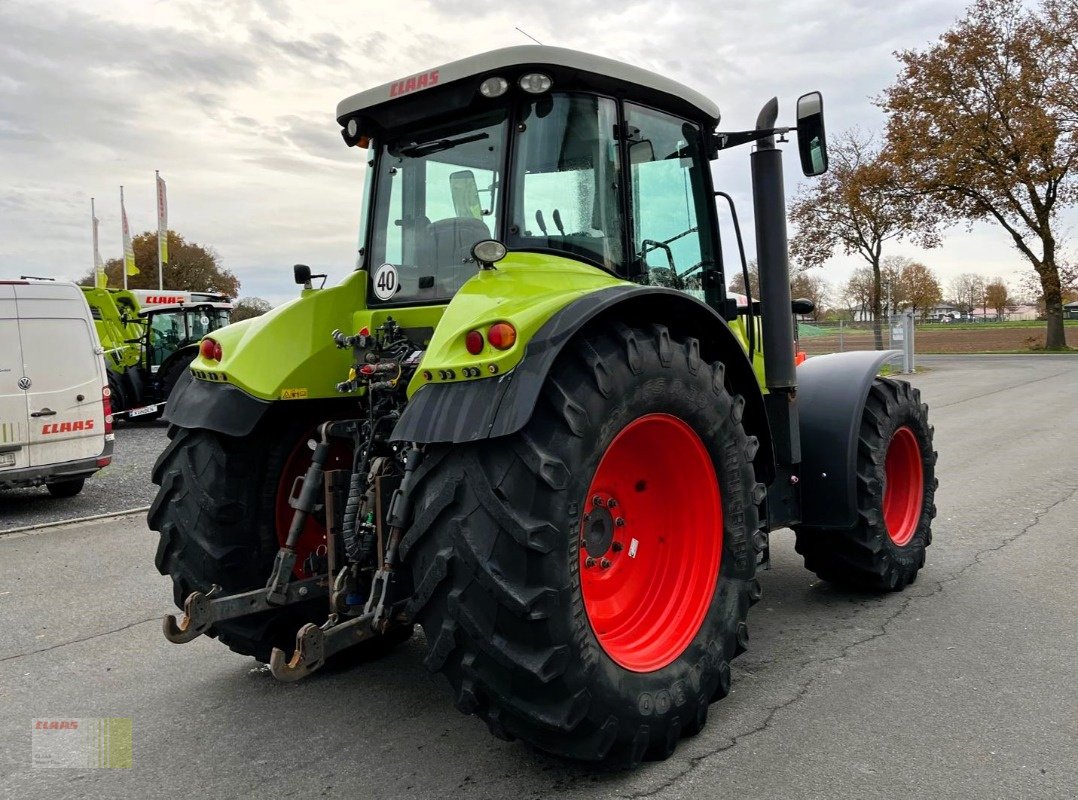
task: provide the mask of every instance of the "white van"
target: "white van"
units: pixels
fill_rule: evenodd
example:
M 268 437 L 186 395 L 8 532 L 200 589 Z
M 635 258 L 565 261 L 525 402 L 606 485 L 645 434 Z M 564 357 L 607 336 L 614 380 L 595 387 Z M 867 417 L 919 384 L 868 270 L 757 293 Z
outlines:
M 102 351 L 84 294 L 75 284 L 42 280 L 0 280 L 0 489 L 44 485 L 54 497 L 68 497 L 79 493 L 86 478 L 110 463 L 113 449 L 112 416 Z

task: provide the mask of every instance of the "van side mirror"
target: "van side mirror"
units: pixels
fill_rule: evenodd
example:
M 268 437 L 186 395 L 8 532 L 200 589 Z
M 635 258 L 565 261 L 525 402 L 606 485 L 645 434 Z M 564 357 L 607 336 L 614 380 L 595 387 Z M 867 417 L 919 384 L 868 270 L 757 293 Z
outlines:
M 798 147 L 802 169 L 805 176 L 811 177 L 821 175 L 827 171 L 828 165 L 822 94 L 816 91 L 801 96 L 797 102 L 797 133 Z

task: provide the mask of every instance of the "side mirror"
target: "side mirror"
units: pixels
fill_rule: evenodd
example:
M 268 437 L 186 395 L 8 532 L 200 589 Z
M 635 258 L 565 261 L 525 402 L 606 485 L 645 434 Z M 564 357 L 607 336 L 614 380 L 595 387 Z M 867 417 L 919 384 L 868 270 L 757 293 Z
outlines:
M 655 160 L 654 148 L 651 140 L 644 140 L 630 141 L 628 150 L 630 164 L 635 165 L 649 163 Z
M 812 314 L 815 310 L 815 304 L 812 300 L 805 298 L 792 299 L 792 311 L 794 315 L 801 316 Z
M 822 95 L 819 91 L 802 95 L 797 102 L 797 139 L 801 164 L 804 175 L 811 177 L 820 175 L 827 171 L 828 165 Z
M 449 178 L 451 195 L 453 203 L 455 215 L 460 218 L 470 218 L 481 219 L 483 211 L 474 173 L 470 170 L 460 170 L 450 174 Z
M 307 265 L 301 264 L 297 264 L 293 266 L 294 276 L 294 280 L 296 284 L 308 286 L 309 287 L 312 277 L 311 268 Z

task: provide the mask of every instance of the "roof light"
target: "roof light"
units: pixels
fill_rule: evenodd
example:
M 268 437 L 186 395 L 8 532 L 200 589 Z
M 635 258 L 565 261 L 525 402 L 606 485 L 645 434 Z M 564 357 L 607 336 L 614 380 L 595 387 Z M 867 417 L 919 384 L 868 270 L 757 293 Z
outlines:
M 471 330 L 466 335 L 465 340 L 466 348 L 470 354 L 475 355 L 479 354 L 482 350 L 484 345 L 484 339 L 482 333 L 477 330 Z
M 358 121 L 354 118 L 348 121 L 346 128 L 349 137 L 358 137 Z
M 512 347 L 515 342 L 517 337 L 517 333 L 514 327 L 510 324 L 506 322 L 500 322 L 492 325 L 488 332 L 487 339 L 493 347 L 499 350 L 506 350 Z
M 521 76 L 519 80 L 519 86 L 526 92 L 534 94 L 540 94 L 549 90 L 552 85 L 552 79 L 548 76 L 542 73 L 528 73 Z
M 505 78 L 497 76 L 485 79 L 480 85 L 480 93 L 484 96 L 490 98 L 495 98 L 501 96 L 508 90 L 509 84 Z

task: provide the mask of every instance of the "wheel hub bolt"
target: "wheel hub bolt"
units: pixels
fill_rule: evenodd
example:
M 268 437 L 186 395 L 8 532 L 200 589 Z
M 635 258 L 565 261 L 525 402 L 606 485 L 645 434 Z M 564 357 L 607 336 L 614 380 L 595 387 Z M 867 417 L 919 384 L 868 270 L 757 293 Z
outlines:
M 602 507 L 604 504 L 603 498 L 599 495 L 595 495 L 592 499 L 592 501 L 595 506 Z
M 615 552 L 619 552 L 623 550 L 624 546 L 620 541 L 614 541 L 611 546 L 612 550 Z
M 611 567 L 612 563 L 609 559 L 604 558 L 600 561 L 600 565 L 603 569 L 607 569 Z
M 625 519 L 622 517 L 617 517 L 614 521 L 616 526 L 621 527 L 625 525 Z
M 596 558 L 590 556 L 585 559 L 584 564 L 586 568 L 590 568 L 594 566 L 596 562 Z
M 611 508 L 615 508 L 618 504 L 618 503 L 615 498 L 611 497 L 608 503 L 608 507 Z

